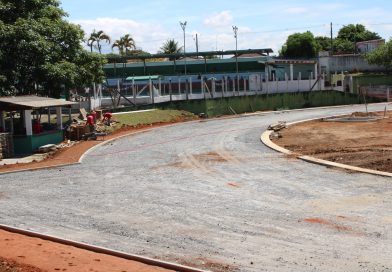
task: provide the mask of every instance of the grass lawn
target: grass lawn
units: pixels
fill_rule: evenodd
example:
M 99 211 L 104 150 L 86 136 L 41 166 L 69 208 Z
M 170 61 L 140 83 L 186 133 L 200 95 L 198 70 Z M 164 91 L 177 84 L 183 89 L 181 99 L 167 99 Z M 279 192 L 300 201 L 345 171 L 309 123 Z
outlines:
M 197 119 L 198 117 L 193 114 L 189 112 L 177 110 L 153 110 L 151 111 L 135 112 L 131 112 L 120 114 L 113 115 L 113 119 L 118 122 L 120 127 L 125 125 L 126 126 L 130 126 L 147 125 L 155 123 L 161 123 L 166 122 L 164 123 L 173 122 L 184 121 Z

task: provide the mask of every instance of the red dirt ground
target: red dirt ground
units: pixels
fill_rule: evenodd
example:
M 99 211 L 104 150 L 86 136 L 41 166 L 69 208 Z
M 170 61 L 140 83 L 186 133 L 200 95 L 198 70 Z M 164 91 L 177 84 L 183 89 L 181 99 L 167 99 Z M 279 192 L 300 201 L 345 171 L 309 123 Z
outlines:
M 107 255 L 97 253 L 36 238 L 29 237 L 13 233 L 0 230 L 0 272 L 33 272 L 56 271 L 79 272 L 106 272 L 110 271 L 117 272 L 129 272 L 133 271 L 144 272 L 156 272 L 173 271 L 165 269 L 119 258 Z
M 392 172 L 392 113 L 388 111 L 387 118 L 372 122 L 327 122 L 318 120 L 297 124 L 281 131 L 282 138 L 272 140 L 277 144 L 297 154 L 307 155 L 326 160 L 380 171 Z M 383 113 L 377 113 L 377 115 L 383 115 Z

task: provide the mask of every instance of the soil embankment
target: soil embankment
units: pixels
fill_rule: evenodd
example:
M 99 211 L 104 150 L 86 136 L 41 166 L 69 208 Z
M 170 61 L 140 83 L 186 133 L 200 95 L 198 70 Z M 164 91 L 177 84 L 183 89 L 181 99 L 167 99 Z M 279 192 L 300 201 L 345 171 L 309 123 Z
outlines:
M 381 171 L 392 172 L 392 113 L 388 112 L 385 119 L 369 122 L 327 122 L 319 120 L 301 123 L 290 127 L 281 131 L 282 138 L 272 140 L 277 144 L 289 150 L 299 154 L 312 156 L 318 158 L 339 163 Z M 381 117 L 385 113 L 377 113 Z

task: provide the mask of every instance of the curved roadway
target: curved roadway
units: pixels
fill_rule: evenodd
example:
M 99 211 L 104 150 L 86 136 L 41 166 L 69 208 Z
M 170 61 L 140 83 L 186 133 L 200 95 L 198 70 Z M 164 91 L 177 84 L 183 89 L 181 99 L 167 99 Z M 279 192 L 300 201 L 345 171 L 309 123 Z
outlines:
M 178 124 L 123 138 L 97 148 L 88 154 L 81 165 L 37 171 L 0 175 L 0 223 L 136 254 L 203 267 L 208 266 L 217 270 L 238 271 L 392 271 L 392 179 L 327 168 L 286 157 L 267 148 L 260 141 L 260 135 L 268 125 L 279 120 L 292 121 L 364 110 L 364 106 L 348 106 L 343 108 L 313 109 L 299 111 L 266 113 L 254 116 Z M 383 110 L 385 104 L 369 106 L 370 110 Z

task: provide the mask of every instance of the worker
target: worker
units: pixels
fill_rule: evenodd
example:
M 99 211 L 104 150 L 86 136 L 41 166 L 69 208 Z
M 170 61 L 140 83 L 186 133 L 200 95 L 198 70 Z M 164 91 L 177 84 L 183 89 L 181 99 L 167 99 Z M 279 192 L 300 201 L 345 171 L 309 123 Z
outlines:
M 97 114 L 95 110 L 92 110 L 90 114 L 91 116 L 92 114 L 94 123 L 95 125 L 96 121 Z
M 94 119 L 93 115 L 89 114 L 91 115 L 88 115 L 87 120 L 85 124 L 85 128 L 88 124 L 90 130 L 90 134 L 91 133 L 95 131 L 95 126 Z
M 107 112 L 103 115 L 103 119 L 102 122 L 107 125 L 110 126 L 111 118 L 112 118 L 112 114 L 111 112 Z

